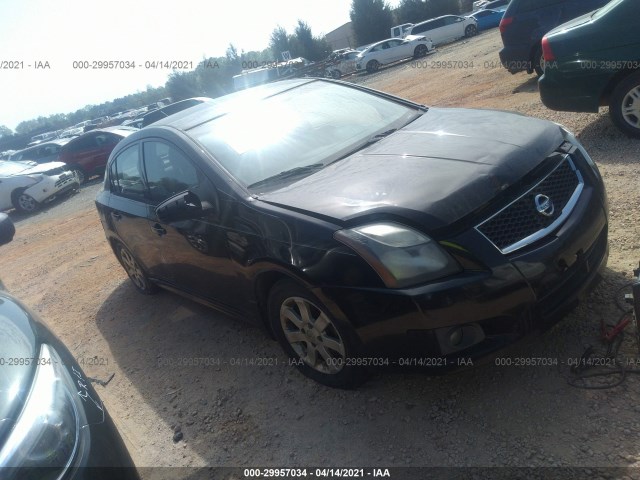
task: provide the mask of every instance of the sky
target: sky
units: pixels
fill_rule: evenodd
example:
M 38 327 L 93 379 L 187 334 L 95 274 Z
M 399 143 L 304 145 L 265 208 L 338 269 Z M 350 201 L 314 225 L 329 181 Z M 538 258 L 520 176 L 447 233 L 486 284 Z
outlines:
M 349 21 L 350 0 L 250 0 L 225 2 L 196 0 L 165 1 L 159 0 L 111 0 L 100 2 L 85 0 L 0 0 L 0 126 L 4 125 L 13 130 L 21 121 L 57 113 L 69 113 L 90 104 L 97 104 L 146 89 L 148 85 L 156 87 L 164 84 L 171 70 L 143 68 L 146 61 L 175 61 L 192 62 L 193 67 L 204 58 L 222 56 L 232 42 L 240 52 L 267 49 L 271 33 L 278 24 L 292 34 L 298 19 L 308 22 L 314 35 L 327 33 Z M 136 63 L 136 69 L 110 70 L 90 70 L 74 68 L 74 62 L 127 61 Z M 400 0 L 389 0 L 388 5 L 396 6 Z

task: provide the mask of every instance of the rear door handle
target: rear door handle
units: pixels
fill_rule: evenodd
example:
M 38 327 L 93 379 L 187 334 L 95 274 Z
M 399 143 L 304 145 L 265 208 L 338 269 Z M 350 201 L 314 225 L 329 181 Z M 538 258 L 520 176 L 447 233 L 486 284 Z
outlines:
M 160 224 L 156 223 L 151 228 L 157 235 L 161 236 L 167 234 L 166 229 L 163 228 Z

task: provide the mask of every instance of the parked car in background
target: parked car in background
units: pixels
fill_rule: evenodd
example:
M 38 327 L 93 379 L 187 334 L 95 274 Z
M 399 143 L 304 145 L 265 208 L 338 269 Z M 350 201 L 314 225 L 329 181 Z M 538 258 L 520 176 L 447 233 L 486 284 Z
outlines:
M 604 6 L 610 0 L 511 0 L 500 24 L 500 31 L 504 47 L 499 53 L 502 65 L 512 74 L 522 71 L 529 73 L 535 72 L 539 75 L 543 74 L 541 40 L 544 35 L 557 26 L 579 16 Z
M 356 64 L 356 58 L 360 52 L 356 50 L 347 50 L 334 56 L 329 60 L 325 69 L 326 75 L 331 78 L 338 79 L 345 75 L 348 75 L 357 71 Z
M 187 99 L 170 104 L 146 114 L 143 117 L 141 128 L 151 124 L 159 120 L 167 117 L 175 113 L 211 100 L 206 97 L 196 97 Z
M 0 408 L 0 469 L 3 480 L 43 479 L 68 480 L 108 480 L 112 479 L 135 480 L 140 479 L 130 456 L 109 414 L 80 365 L 79 361 L 39 318 L 21 302 L 6 291 L 0 279 L 0 342 L 3 360 L 0 364 L 0 390 L 2 397 Z M 0 246 L 10 242 L 15 234 L 15 227 L 7 215 L 0 213 Z
M 495 10 L 504 12 L 507 8 L 511 0 L 495 0 L 484 3 L 481 8 L 481 9 L 486 10 Z
M 323 79 L 296 79 L 271 83 L 215 99 L 190 113 L 170 117 L 127 137 L 113 150 L 96 204 L 109 245 L 139 292 L 150 295 L 160 286 L 269 328 L 298 368 L 311 378 L 330 386 L 352 386 L 363 378 L 358 358 L 439 358 L 455 363 L 455 358 L 480 356 L 560 319 L 596 281 L 608 258 L 608 209 L 603 182 L 597 167 L 576 138 L 558 124 L 513 113 L 485 110 L 429 108 L 357 85 Z
M 0 160 L 8 160 L 12 154 L 16 152 L 15 150 L 8 150 L 0 152 Z
M 391 35 L 391 38 L 403 38 L 407 32 L 414 24 L 412 23 L 406 23 L 396 26 L 392 27 L 390 31 Z
M 498 27 L 502 18 L 505 10 L 501 11 L 485 9 L 481 9 L 474 13 L 469 16 L 475 19 L 477 23 L 478 30 L 482 31 L 488 29 Z
M 577 18 L 554 29 L 543 38 L 542 43 L 546 71 L 539 81 L 539 88 L 542 101 L 547 107 L 554 110 L 584 112 L 598 112 L 600 106 L 609 106 L 609 113 L 615 125 L 629 136 L 640 138 L 640 30 L 637 23 L 640 18 L 640 3 L 636 0 L 614 0 L 597 11 Z
M 356 56 L 356 70 L 361 71 L 374 72 L 378 70 L 380 66 L 388 64 L 411 57 L 416 58 L 423 57 L 433 50 L 433 43 L 428 37 L 413 35 L 403 39 L 393 38 L 374 43 Z
M 67 168 L 66 164 L 59 162 L 52 162 L 40 164 L 29 162 L 0 161 L 0 212 L 13 208 L 22 212 L 35 212 L 43 202 L 50 201 L 59 196 L 75 190 L 79 187 L 79 182 L 75 174 Z
M 117 127 L 109 127 L 90 131 L 72 140 L 62 147 L 60 153 L 59 160 L 67 164 L 68 168 L 76 172 L 78 179 L 81 184 L 85 183 L 91 176 L 103 174 L 109 155 L 118 142 L 138 129 L 122 126 Z
M 65 138 L 43 142 L 36 145 L 13 153 L 8 159 L 12 161 L 18 161 L 29 160 L 34 161 L 37 163 L 46 163 L 58 160 L 60 151 L 63 146 L 71 139 Z
M 84 127 L 73 127 L 63 130 L 59 136 L 59 138 L 72 138 L 80 135 L 84 133 Z
M 451 42 L 463 37 L 472 37 L 478 33 L 477 21 L 474 18 L 451 15 L 446 15 L 415 24 L 407 31 L 407 36 L 426 36 L 432 41 L 434 46 Z

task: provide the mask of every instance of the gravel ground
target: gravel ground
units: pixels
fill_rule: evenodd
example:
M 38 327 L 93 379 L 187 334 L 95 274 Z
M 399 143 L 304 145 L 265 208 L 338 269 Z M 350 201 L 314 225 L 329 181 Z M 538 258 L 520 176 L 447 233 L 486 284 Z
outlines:
M 137 294 L 107 245 L 93 202 L 100 185 L 98 179 L 71 198 L 60 200 L 34 216 L 13 215 L 17 225 L 16 241 L 2 248 L 2 278 L 9 289 L 42 316 L 82 362 L 87 375 L 101 379 L 116 374 L 107 387 L 97 387 L 139 467 L 166 466 L 336 466 L 442 466 L 516 466 L 615 467 L 619 470 L 578 471 L 576 478 L 635 478 L 640 464 L 640 381 L 629 374 L 622 385 L 608 390 L 584 390 L 568 385 L 568 359 L 579 357 L 587 343 L 598 346 L 600 320 L 615 321 L 620 315 L 614 298 L 640 260 L 639 141 L 627 139 L 614 128 L 605 110 L 599 114 L 553 113 L 540 104 L 535 78 L 525 74 L 511 75 L 497 66 L 500 36 L 496 30 L 446 47 L 418 62 L 407 61 L 372 75 L 352 76 L 346 79 L 430 105 L 506 109 L 562 123 L 575 132 L 599 165 L 607 187 L 611 208 L 611 254 L 605 279 L 598 289 L 558 326 L 511 349 L 509 358 L 543 358 L 550 366 L 497 366 L 494 361 L 442 376 L 402 372 L 377 373 L 357 391 L 342 391 L 325 388 L 301 376 L 287 362 L 279 347 L 260 330 L 167 292 L 150 298 Z M 638 351 L 629 334 L 620 350 L 634 362 Z M 175 477 L 175 471 L 141 470 L 144 478 Z M 474 471 L 477 478 L 495 478 L 497 471 Z M 268 365 L 250 365 L 249 359 L 268 359 Z M 568 476 L 552 470 L 551 477 Z

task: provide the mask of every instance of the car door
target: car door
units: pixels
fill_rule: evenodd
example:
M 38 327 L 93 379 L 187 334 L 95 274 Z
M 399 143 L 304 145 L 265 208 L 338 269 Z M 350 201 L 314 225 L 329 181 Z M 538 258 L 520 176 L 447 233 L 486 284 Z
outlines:
M 445 25 L 444 18 L 440 18 L 432 21 L 430 25 L 430 29 L 423 34 L 431 39 L 434 44 L 441 44 L 446 42 L 447 38 Z
M 158 139 L 145 141 L 143 147 L 145 173 L 149 189 L 150 202 L 155 206 L 176 195 L 188 191 L 194 194 L 202 206 L 202 216 L 168 223 L 162 221 L 155 216 L 149 219 L 149 229 L 156 235 L 153 243 L 160 252 L 165 277 L 170 277 L 174 286 L 184 292 L 206 300 L 223 309 L 234 310 L 233 306 L 241 304 L 239 299 L 244 289 L 240 287 L 240 280 L 236 265 L 231 259 L 229 252 L 229 244 L 232 233 L 221 225 L 222 212 L 215 187 L 193 160 L 181 149 L 170 142 Z
M 102 155 L 101 149 L 96 142 L 95 138 L 97 134 L 95 131 L 84 135 L 73 141 L 67 146 L 68 154 L 68 159 L 65 157 L 65 162 L 71 165 L 77 165 L 81 167 L 87 175 L 91 175 L 97 168 L 100 162 L 100 158 Z
M 94 139 L 97 149 L 94 159 L 94 166 L 93 170 L 101 171 L 106 165 L 110 154 L 122 137 L 108 132 L 100 132 L 95 134 Z
M 442 34 L 445 39 L 444 41 L 447 42 L 453 41 L 463 36 L 464 36 L 464 20 L 462 17 L 452 16 L 447 16 L 442 19 L 444 24 L 442 28 Z
M 403 40 L 398 39 L 394 40 L 389 40 L 390 48 L 392 52 L 393 57 L 393 61 L 397 61 L 408 57 L 412 55 L 412 53 L 409 53 L 411 49 L 411 45 L 407 41 L 406 44 Z
M 110 191 L 106 216 L 118 236 L 137 259 L 151 278 L 170 283 L 171 279 L 166 277 L 161 252 L 156 243 L 157 235 L 150 227 L 149 220 L 155 218 L 155 210 L 148 198 L 148 189 L 144 179 L 141 155 L 141 145 L 137 143 L 119 153 L 110 166 L 107 185 Z

